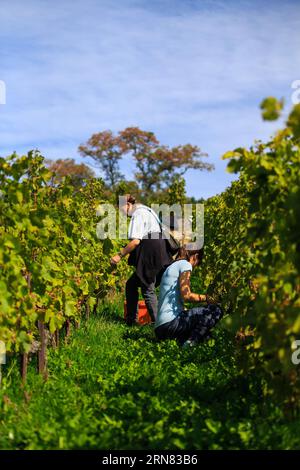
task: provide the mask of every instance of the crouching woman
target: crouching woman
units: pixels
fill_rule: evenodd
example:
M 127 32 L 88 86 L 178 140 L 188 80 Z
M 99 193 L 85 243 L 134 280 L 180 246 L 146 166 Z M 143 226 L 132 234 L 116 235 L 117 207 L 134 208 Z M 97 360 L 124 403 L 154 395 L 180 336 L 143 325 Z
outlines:
M 166 339 L 176 339 L 182 345 L 193 345 L 203 340 L 208 336 L 210 331 L 222 317 L 223 313 L 220 306 L 210 303 L 209 296 L 191 292 L 190 283 L 191 271 L 202 261 L 203 255 L 203 248 L 199 250 L 189 250 L 182 248 L 176 260 L 167 268 L 162 277 L 159 296 L 158 313 L 155 325 L 155 333 L 157 338 L 161 340 Z M 206 305 L 184 310 L 184 302 L 206 303 Z

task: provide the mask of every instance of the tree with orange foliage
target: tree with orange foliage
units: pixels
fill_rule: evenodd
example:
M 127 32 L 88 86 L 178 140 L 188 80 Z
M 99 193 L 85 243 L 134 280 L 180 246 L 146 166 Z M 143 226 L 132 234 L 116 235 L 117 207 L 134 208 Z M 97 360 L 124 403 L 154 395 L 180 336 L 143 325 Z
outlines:
M 169 187 L 176 175 L 183 175 L 188 169 L 213 170 L 213 165 L 203 162 L 202 157 L 207 156 L 201 152 L 199 147 L 190 144 L 182 145 L 171 148 L 165 145 L 161 145 L 153 133 L 140 130 L 138 127 L 129 127 L 119 133 L 124 151 L 131 152 L 136 163 L 137 171 L 135 174 L 136 180 L 140 183 L 143 193 L 157 192 Z
M 119 170 L 119 163 L 122 157 L 126 154 L 131 154 L 135 162 L 137 170 L 134 175 L 143 195 L 147 195 L 160 192 L 170 186 L 177 174 L 182 176 L 188 169 L 208 170 L 209 171 L 213 169 L 213 165 L 205 162 L 201 158 L 207 155 L 202 153 L 199 147 L 189 144 L 176 146 L 171 148 L 160 143 L 153 132 L 144 131 L 136 127 L 129 127 L 114 136 L 111 131 L 106 131 L 95 134 L 88 140 L 87 144 L 79 146 L 79 152 L 84 156 L 90 156 L 99 163 L 104 175 L 105 181 L 111 188 L 115 188 L 122 176 Z
M 47 167 L 53 174 L 52 181 L 51 179 L 52 184 L 57 184 L 61 182 L 64 177 L 69 176 L 74 186 L 82 186 L 84 178 L 85 179 L 95 178 L 95 174 L 93 170 L 86 165 L 82 163 L 76 163 L 74 159 L 65 159 L 51 160 L 49 159 L 45 161 Z
M 124 153 L 121 144 L 120 139 L 114 135 L 109 129 L 92 135 L 85 145 L 83 144 L 79 146 L 79 153 L 85 157 L 91 157 L 98 165 L 102 171 L 105 182 L 112 189 L 114 189 L 118 182 L 124 178 L 119 169 L 119 163 Z

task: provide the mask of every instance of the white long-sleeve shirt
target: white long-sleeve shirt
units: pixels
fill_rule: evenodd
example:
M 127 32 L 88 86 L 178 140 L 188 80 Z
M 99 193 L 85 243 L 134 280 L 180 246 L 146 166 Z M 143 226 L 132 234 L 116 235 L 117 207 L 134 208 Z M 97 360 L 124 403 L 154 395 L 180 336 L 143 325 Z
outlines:
M 149 233 L 156 233 L 162 231 L 158 219 L 158 217 L 152 209 L 146 206 L 142 205 L 138 205 L 133 213 L 129 224 L 128 233 L 128 239 L 142 239 Z

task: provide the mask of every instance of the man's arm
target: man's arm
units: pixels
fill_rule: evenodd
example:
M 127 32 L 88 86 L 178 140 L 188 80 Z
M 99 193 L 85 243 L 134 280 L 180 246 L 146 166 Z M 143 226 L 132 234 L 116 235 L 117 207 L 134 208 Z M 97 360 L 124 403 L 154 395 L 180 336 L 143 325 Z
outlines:
M 117 254 L 112 257 L 110 261 L 112 262 L 110 263 L 114 265 L 118 264 L 121 259 L 122 258 L 126 256 L 130 253 L 140 244 L 141 240 L 139 239 L 133 239 Z

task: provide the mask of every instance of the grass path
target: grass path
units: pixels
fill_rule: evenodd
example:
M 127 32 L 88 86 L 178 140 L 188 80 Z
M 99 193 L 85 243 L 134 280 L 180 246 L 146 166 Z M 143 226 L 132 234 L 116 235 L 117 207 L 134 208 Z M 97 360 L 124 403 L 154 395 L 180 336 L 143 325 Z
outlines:
M 33 364 L 29 373 L 28 382 L 24 390 L 14 384 L 18 380 L 16 366 L 8 364 L 2 389 L 0 393 L 1 402 L 0 423 L 0 449 L 188 449 L 299 448 L 299 425 L 297 421 L 285 421 L 279 408 L 270 402 L 263 400 L 260 381 L 254 375 L 246 377 L 238 375 L 236 364 L 236 346 L 229 333 L 221 329 L 214 331 L 213 339 L 190 350 L 183 350 L 174 342 L 156 343 L 151 326 L 129 328 L 123 324 L 116 307 L 110 305 L 78 330 L 74 331 L 68 343 L 57 350 L 52 350 L 49 355 L 49 380 L 45 382 L 35 374 Z

